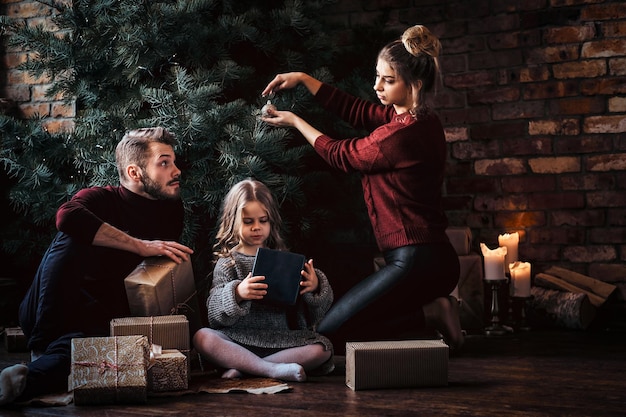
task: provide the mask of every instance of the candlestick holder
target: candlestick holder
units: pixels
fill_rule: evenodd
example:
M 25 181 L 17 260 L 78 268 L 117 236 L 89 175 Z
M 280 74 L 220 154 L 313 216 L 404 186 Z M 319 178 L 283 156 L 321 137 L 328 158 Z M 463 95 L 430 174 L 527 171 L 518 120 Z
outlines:
M 488 336 L 502 336 L 512 332 L 514 330 L 510 327 L 502 324 L 499 316 L 500 312 L 499 299 L 499 290 L 501 285 L 507 282 L 506 278 L 501 279 L 493 279 L 485 280 L 491 287 L 491 324 L 485 328 L 485 334 Z
M 512 296 L 511 298 L 512 312 L 513 324 L 515 328 L 521 331 L 527 331 L 532 330 L 527 320 L 527 315 L 526 310 L 528 301 L 532 296 L 523 297 L 519 296 Z

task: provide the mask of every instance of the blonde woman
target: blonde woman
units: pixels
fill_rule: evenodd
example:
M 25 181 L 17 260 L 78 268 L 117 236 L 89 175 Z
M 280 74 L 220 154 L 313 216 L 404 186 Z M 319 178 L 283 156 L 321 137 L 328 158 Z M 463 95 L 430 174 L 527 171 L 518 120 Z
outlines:
M 361 176 L 365 201 L 377 243 L 386 260 L 386 267 L 362 280 L 334 305 L 316 329 L 324 335 L 347 330 L 351 338 L 396 337 L 404 332 L 429 326 L 439 331 L 451 348 L 460 348 L 464 341 L 460 325 L 457 300 L 447 295 L 454 289 L 459 277 L 459 260 L 446 235 L 447 219 L 441 207 L 441 191 L 446 160 L 446 144 L 443 127 L 438 117 L 426 104 L 426 93 L 434 89 L 439 73 L 438 57 L 441 49 L 439 39 L 421 24 L 406 29 L 401 38 L 386 45 L 378 54 L 374 88 L 380 104 L 356 98 L 304 73 L 295 72 L 277 75 L 265 88 L 263 95 L 303 85 L 325 109 L 339 116 L 357 128 L 368 130 L 368 136 L 341 140 L 329 137 L 292 112 L 272 110 L 262 119 L 270 125 L 297 129 L 321 157 L 330 165 L 346 172 L 358 172 Z
M 324 315 L 333 302 L 333 292 L 325 275 L 313 266 L 313 259 L 306 262 L 303 269 L 299 300 L 295 306 L 280 306 L 260 302 L 267 293 L 267 287 L 262 276 L 252 276 L 251 272 L 258 247 L 287 250 L 281 234 L 282 223 L 277 205 L 269 189 L 261 182 L 248 179 L 234 185 L 226 196 L 223 204 L 215 248 L 217 257 L 212 284 L 207 301 L 209 328 L 200 329 L 194 336 L 194 345 L 198 352 L 217 366 L 226 370 L 221 377 L 234 378 L 249 375 L 268 377 L 290 381 L 306 381 L 307 372 L 329 373 L 333 368 L 332 345 L 329 339 L 313 331 L 313 327 Z

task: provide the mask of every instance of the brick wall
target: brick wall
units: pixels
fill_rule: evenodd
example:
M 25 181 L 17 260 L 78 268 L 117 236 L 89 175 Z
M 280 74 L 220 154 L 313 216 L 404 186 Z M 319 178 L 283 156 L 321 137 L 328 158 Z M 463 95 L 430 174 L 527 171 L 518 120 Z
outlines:
M 452 224 L 470 226 L 475 236 L 474 246 L 482 242 L 493 248 L 500 233 L 518 231 L 520 235 L 519 258 L 532 262 L 536 271 L 555 265 L 578 271 L 618 285 L 625 294 L 626 262 L 626 3 L 622 1 L 582 0 L 501 0 L 497 1 L 373 0 L 368 1 L 340 0 L 327 11 L 331 20 L 348 28 L 369 22 L 381 21 L 394 31 L 418 23 L 424 24 L 440 37 L 443 45 L 442 65 L 444 86 L 436 103 L 446 129 L 451 162 L 445 187 L 448 213 Z
M 339 0 L 327 10 L 327 18 L 350 29 L 360 24 L 381 21 L 390 29 L 401 29 L 416 22 L 425 24 L 442 39 L 444 50 L 442 61 L 444 79 L 437 106 L 446 128 L 451 161 L 445 186 L 447 212 L 453 225 L 469 225 L 474 233 L 476 249 L 481 241 L 494 248 L 500 233 L 517 231 L 521 234 L 520 259 L 532 262 L 535 272 L 552 265 L 559 265 L 618 285 L 626 293 L 626 6 L 623 1 L 581 0 L 487 0 L 465 1 L 427 0 Z M 35 113 L 48 114 L 55 127 L 66 125 L 74 114 L 73 107 L 43 97 L 47 79 L 34 80 L 11 69 L 18 61 L 29 58 L 27 54 L 10 52 L 5 55 L 5 64 L 8 68 L 4 96 L 16 100 L 23 115 Z M 13 16 L 33 16 L 28 22 L 37 22 L 51 11 L 35 1 L 3 0 L 4 13 Z M 347 30 L 339 39 L 343 42 L 356 42 Z
M 44 123 L 47 128 L 53 131 L 72 128 L 72 120 L 76 113 L 74 104 L 65 102 L 61 97 L 46 97 L 46 92 L 50 85 L 50 80 L 44 76 L 35 79 L 24 72 L 15 70 L 16 66 L 30 58 L 28 51 L 8 50 L 4 52 L 3 66 L 5 70 L 1 81 L 2 89 L 1 98 L 6 99 L 4 107 L 9 111 L 15 113 L 21 117 L 26 118 L 38 115 L 46 118 Z M 26 24 L 33 26 L 43 24 L 50 30 L 55 30 L 55 26 L 51 23 L 50 18 L 53 14 L 53 9 L 36 1 L 8 0 L 2 0 L 0 13 L 9 17 L 23 19 Z

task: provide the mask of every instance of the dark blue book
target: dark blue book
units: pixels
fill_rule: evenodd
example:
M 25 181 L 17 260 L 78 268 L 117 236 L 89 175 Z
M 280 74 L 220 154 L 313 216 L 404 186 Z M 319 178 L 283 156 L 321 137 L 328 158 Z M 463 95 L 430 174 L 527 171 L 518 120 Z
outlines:
M 305 261 L 305 256 L 300 254 L 284 251 L 262 248 L 258 248 L 257 251 L 252 272 L 252 276 L 265 276 L 264 283 L 268 284 L 267 293 L 262 301 L 270 303 L 284 305 L 293 305 L 296 303 L 300 287 L 301 275 Z

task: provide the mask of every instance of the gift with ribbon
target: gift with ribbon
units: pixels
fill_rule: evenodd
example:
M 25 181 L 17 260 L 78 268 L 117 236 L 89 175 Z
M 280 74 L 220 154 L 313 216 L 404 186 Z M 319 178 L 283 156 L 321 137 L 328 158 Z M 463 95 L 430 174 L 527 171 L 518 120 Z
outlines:
M 148 341 L 151 346 L 158 346 L 157 350 L 152 348 L 153 358 L 158 357 L 158 348 L 161 348 L 165 352 L 169 350 L 175 350 L 182 354 L 186 360 L 184 364 L 185 370 L 185 378 L 190 379 L 190 362 L 189 358 L 190 350 L 190 341 L 189 324 L 187 318 L 183 315 L 168 315 L 164 316 L 136 317 L 114 318 L 110 323 L 110 336 L 143 335 L 147 337 Z M 179 359 L 170 359 L 177 363 L 181 363 Z M 184 371 L 179 370 L 177 375 Z M 150 380 L 150 371 L 148 376 Z
M 147 399 L 147 373 L 150 357 L 148 340 L 146 336 L 138 335 L 130 336 L 77 338 L 72 339 L 71 346 L 71 367 L 69 379 L 69 387 L 73 392 L 75 405 L 82 405 L 129 403 L 145 403 Z

